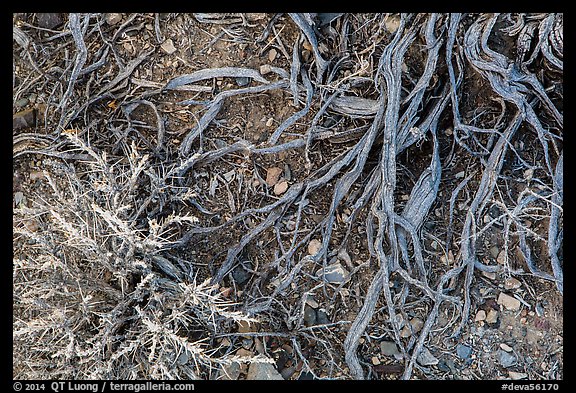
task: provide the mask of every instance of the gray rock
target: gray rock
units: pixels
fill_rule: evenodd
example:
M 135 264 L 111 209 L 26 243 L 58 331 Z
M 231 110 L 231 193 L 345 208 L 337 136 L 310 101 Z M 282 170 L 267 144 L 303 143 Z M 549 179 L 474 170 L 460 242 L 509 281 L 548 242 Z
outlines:
M 324 279 L 328 282 L 336 284 L 340 284 L 346 281 L 349 275 L 348 271 L 338 262 L 337 262 L 317 271 L 317 275 Z
M 328 315 L 324 309 L 320 309 L 316 311 L 317 320 L 317 324 L 320 325 L 327 324 L 331 323 L 329 318 Z
M 243 86 L 247 86 L 251 82 L 251 78 L 247 77 L 236 77 L 235 80 L 238 86 L 243 87 Z
M 425 366 L 435 365 L 439 363 L 439 361 L 427 348 L 423 348 L 419 355 L 418 354 L 417 360 L 420 365 Z
M 120 13 L 108 13 L 105 18 L 108 25 L 115 25 L 122 21 L 122 14 Z
M 463 360 L 465 360 L 469 359 L 472 353 L 472 348 L 466 345 L 460 344 L 458 344 L 456 348 L 457 356 Z
M 251 363 L 248 371 L 246 379 L 249 380 L 284 380 L 280 373 L 276 369 L 273 364 L 267 363 Z
M 23 98 L 14 102 L 14 106 L 18 109 L 21 109 L 25 107 L 29 103 L 29 99 L 27 98 Z
M 161 48 L 165 53 L 169 55 L 174 53 L 177 50 L 173 43 L 172 39 L 169 38 L 161 44 Z
M 238 362 L 234 362 L 229 365 L 224 365 L 220 371 L 220 374 L 218 379 L 223 380 L 237 380 L 241 372 L 240 365 Z
M 49 29 L 53 29 L 59 26 L 63 23 L 63 21 L 59 13 L 39 13 L 38 15 L 37 13 L 38 21 L 38 26 L 44 28 Z
M 304 312 L 304 318 L 303 316 L 305 326 L 309 327 L 311 326 L 316 325 L 317 319 L 317 315 L 316 310 L 308 305 L 305 305 Z
M 251 276 L 251 272 L 250 274 L 246 269 L 244 269 L 242 265 L 238 265 L 232 272 L 232 276 L 234 280 L 238 285 L 242 286 L 247 283 Z
M 380 344 L 380 349 L 382 354 L 386 356 L 394 357 L 395 355 L 399 355 L 400 353 L 395 343 L 390 341 L 382 341 Z
M 507 368 L 512 366 L 516 363 L 517 359 L 515 355 L 513 353 L 509 353 L 503 350 L 499 350 L 499 361 L 502 367 Z

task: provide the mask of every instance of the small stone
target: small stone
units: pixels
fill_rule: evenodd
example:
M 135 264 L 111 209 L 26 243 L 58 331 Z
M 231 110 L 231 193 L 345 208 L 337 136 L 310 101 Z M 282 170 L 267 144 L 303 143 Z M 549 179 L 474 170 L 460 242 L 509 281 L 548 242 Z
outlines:
M 398 29 L 400 25 L 400 19 L 398 16 L 394 15 L 395 16 L 387 16 L 385 20 L 385 26 L 386 30 L 391 33 L 395 33 Z
M 508 295 L 503 292 L 501 292 L 498 298 L 497 302 L 498 304 L 503 306 L 508 310 L 513 311 L 517 311 L 520 307 L 521 304 L 520 301 L 513 297 Z
M 307 305 L 306 305 L 304 309 L 304 314 L 303 318 L 305 326 L 309 327 L 315 325 L 317 320 L 316 311 L 311 307 Z
M 106 17 L 106 23 L 109 25 L 115 25 L 122 21 L 122 14 L 120 13 L 107 13 L 105 19 Z
M 306 300 L 306 304 L 315 309 L 317 309 L 319 306 L 318 302 L 316 301 L 312 298 L 308 297 Z
M 276 167 L 272 167 L 268 169 L 267 168 L 266 179 L 266 184 L 271 187 L 278 183 L 278 182 L 283 171 L 282 168 Z
M 340 284 L 346 281 L 349 275 L 348 271 L 338 262 L 330 265 L 325 268 L 319 269 L 315 274 L 328 282 L 336 284 Z
M 13 130 L 15 131 L 24 128 L 32 127 L 35 125 L 36 115 L 36 109 L 31 108 L 18 112 L 13 115 Z
M 14 106 L 18 109 L 22 109 L 24 107 L 29 104 L 29 99 L 27 98 L 23 98 L 14 102 Z
M 29 177 L 30 181 L 34 181 L 42 179 L 45 177 L 45 174 L 42 170 L 38 171 L 34 170 L 36 171 L 31 171 Z
M 482 275 L 491 280 L 495 280 L 496 278 L 496 274 L 497 273 L 493 272 L 482 271 Z
M 461 171 L 457 173 L 453 176 L 458 179 L 459 178 L 464 178 L 465 176 L 465 172 L 463 171 Z
M 24 196 L 22 192 L 18 191 L 19 192 L 14 193 L 14 200 L 16 207 L 20 207 L 19 206 L 23 201 L 24 200 Z
M 529 181 L 532 180 L 533 175 L 534 173 L 534 169 L 528 169 L 523 172 L 523 173 L 525 180 Z
M 497 258 L 498 255 L 500 251 L 498 247 L 496 246 L 491 246 L 489 250 L 490 254 L 493 258 Z
M 337 257 L 338 259 L 343 261 L 345 263 L 350 267 L 353 266 L 351 257 L 350 256 L 345 248 L 341 248 L 338 252 Z
M 463 360 L 465 360 L 469 359 L 472 353 L 472 348 L 466 345 L 460 344 L 458 344 L 456 348 L 456 352 L 458 356 L 459 357 Z
M 253 323 L 243 320 L 239 321 L 238 322 L 238 333 L 246 333 L 255 332 L 256 330 L 255 323 Z
M 270 65 L 266 64 L 260 66 L 260 73 L 261 75 L 265 75 L 271 72 L 272 72 L 272 67 Z
M 501 343 L 500 346 L 501 349 L 507 352 L 512 352 L 513 348 L 504 343 Z
M 486 312 L 483 310 L 479 310 L 476 315 L 475 318 L 475 322 L 483 321 L 486 320 Z
M 316 311 L 317 320 L 317 324 L 319 325 L 323 325 L 331 323 L 329 318 L 328 315 L 324 309 L 320 309 Z
M 496 323 L 498 318 L 498 313 L 496 310 L 492 309 L 490 309 L 486 317 L 485 323 L 486 322 L 492 324 Z
M 527 378 L 528 375 L 525 373 L 521 373 L 512 371 L 508 371 L 508 372 L 510 379 L 514 380 L 518 380 Z
M 270 62 L 273 62 L 275 59 L 277 55 L 277 51 L 273 48 L 268 52 L 268 58 Z
M 506 253 L 503 249 L 498 255 L 497 258 L 497 262 L 502 265 L 505 264 L 507 256 L 506 257 Z
M 280 195 L 286 192 L 288 188 L 288 183 L 287 181 L 283 181 L 278 183 L 274 186 L 274 194 L 276 195 Z
M 374 356 L 371 358 L 372 364 L 376 366 L 381 364 L 381 363 L 377 356 Z
M 502 367 L 507 368 L 512 366 L 516 363 L 516 359 L 517 360 L 515 355 L 502 350 L 499 350 L 499 360 L 500 364 Z
M 237 77 L 236 79 L 235 77 L 236 84 L 241 87 L 246 86 L 251 83 L 251 78 L 247 77 Z
M 281 375 L 272 364 L 268 363 L 251 363 L 248 371 L 246 379 L 249 380 L 284 380 Z
M 424 324 L 424 320 L 423 322 L 420 318 L 414 317 L 410 322 L 411 327 L 412 325 L 412 332 L 408 325 L 405 325 L 400 333 L 401 338 L 406 338 L 410 336 L 419 332 L 422 328 Z
M 267 120 L 266 125 L 267 127 L 271 127 L 273 125 L 274 121 L 275 120 L 271 117 Z
M 161 48 L 165 53 L 169 55 L 173 54 L 177 50 L 174 45 L 173 41 L 170 38 L 166 40 L 161 44 Z
M 59 13 L 39 13 L 38 15 L 37 13 L 38 21 L 38 26 L 44 28 L 49 29 L 53 29 L 59 26 L 63 23 L 63 21 Z
M 521 282 L 518 280 L 512 277 L 508 278 L 507 278 L 504 283 L 504 288 L 507 290 L 511 290 L 519 288 L 521 286 Z
M 240 364 L 237 362 L 232 362 L 231 364 L 227 365 L 223 365 L 221 370 L 220 371 L 219 380 L 237 380 L 240 374 Z
M 315 239 L 313 239 L 309 242 L 308 247 L 308 254 L 311 255 L 316 255 L 320 250 L 322 246 L 322 244 L 319 240 Z
M 393 357 L 400 354 L 400 353 L 395 343 L 390 341 L 382 341 L 380 344 L 380 350 L 382 354 L 386 356 Z
M 188 361 L 189 360 L 189 356 L 187 351 L 184 351 L 178 356 L 177 363 L 181 365 L 185 365 Z
M 439 363 L 439 360 L 434 356 L 432 354 L 428 349 L 424 347 L 420 353 L 417 358 L 418 363 L 423 366 L 428 366 L 435 365 Z

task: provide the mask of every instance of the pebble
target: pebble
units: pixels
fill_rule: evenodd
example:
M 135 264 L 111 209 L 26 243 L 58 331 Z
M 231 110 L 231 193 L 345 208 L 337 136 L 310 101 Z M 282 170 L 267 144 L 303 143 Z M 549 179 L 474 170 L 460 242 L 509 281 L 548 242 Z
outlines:
M 27 98 L 23 98 L 14 102 L 14 106 L 18 109 L 20 109 L 24 107 L 29 104 L 29 99 Z
M 14 193 L 14 201 L 17 208 L 24 199 L 24 196 L 22 192 L 18 191 L 19 192 Z
M 240 265 L 239 264 L 232 272 L 232 276 L 234 280 L 237 284 L 242 286 L 243 285 L 250 279 L 252 274 L 250 273 Z
M 284 380 L 281 375 L 272 364 L 268 363 L 251 363 L 248 371 L 246 379 L 249 380 Z
M 507 290 L 511 290 L 519 288 L 521 286 L 521 282 L 518 280 L 512 277 L 508 278 L 507 278 L 504 283 L 504 288 Z
M 166 40 L 161 44 L 161 48 L 165 53 L 169 55 L 174 53 L 175 51 L 176 53 L 176 49 L 172 40 L 170 38 Z
M 415 317 L 410 322 L 413 331 L 411 331 L 410 327 L 407 325 L 404 326 L 400 333 L 400 337 L 405 338 L 410 337 L 413 333 L 415 334 L 419 332 L 422 328 L 424 324 L 424 321 L 419 318 Z
M 273 48 L 268 52 L 268 58 L 270 62 L 274 61 L 277 55 L 277 51 Z
M 490 309 L 486 317 L 485 323 L 486 322 L 492 324 L 496 323 L 498 319 L 498 313 L 496 310 L 492 309 Z
M 240 374 L 240 365 L 238 362 L 234 362 L 228 365 L 223 365 L 221 370 L 220 371 L 220 380 L 237 380 Z
M 321 250 L 322 244 L 319 240 L 315 239 L 312 239 L 309 243 L 307 248 L 309 256 L 310 255 L 315 255 Z
M 341 248 L 338 252 L 337 256 L 339 260 L 343 261 L 344 263 L 350 267 L 353 266 L 351 257 L 350 256 L 345 248 Z
M 494 272 L 490 272 L 482 271 L 482 275 L 491 280 L 495 280 L 496 278 L 496 273 Z
M 508 371 L 508 372 L 510 379 L 514 380 L 518 380 L 523 379 L 528 377 L 529 376 L 525 373 L 521 373 L 512 371 Z
M 120 13 L 108 13 L 106 16 L 106 23 L 109 25 L 115 25 L 119 23 L 122 19 L 122 14 Z
M 325 268 L 319 269 L 316 273 L 316 275 L 324 279 L 328 282 L 336 284 L 340 284 L 346 281 L 350 273 L 338 262 L 329 265 Z
M 385 26 L 386 30 L 391 33 L 395 33 L 398 29 L 400 25 L 400 18 L 397 16 L 387 16 L 385 20 Z
M 374 356 L 371 358 L 372 364 L 376 366 L 381 364 L 381 363 L 377 356 Z
M 383 355 L 393 357 L 396 355 L 400 355 L 400 353 L 395 343 L 390 341 L 382 341 L 380 344 L 380 350 Z
M 272 72 L 272 67 L 270 65 L 266 64 L 262 65 L 261 65 L 259 70 L 261 75 L 265 75 L 271 72 Z
M 506 253 L 503 249 L 498 255 L 497 258 L 498 265 L 499 264 L 503 265 L 505 263 L 506 259 Z
M 517 311 L 520 307 L 521 304 L 520 301 L 513 297 L 508 295 L 503 292 L 501 292 L 498 298 L 497 302 L 498 304 L 503 306 L 508 310 L 513 311 Z
M 501 343 L 500 346 L 501 349 L 507 352 L 512 352 L 513 348 L 504 343 Z
M 308 327 L 316 325 L 317 318 L 316 311 L 311 307 L 307 305 L 306 305 L 304 309 L 304 314 L 303 318 L 305 326 Z
M 422 351 L 420 353 L 417 358 L 418 363 L 423 366 L 428 366 L 435 365 L 439 363 L 439 361 L 428 349 L 424 347 Z
M 274 121 L 275 120 L 271 117 L 267 120 L 266 125 L 267 127 L 271 127 L 273 125 Z
M 466 345 L 460 344 L 458 344 L 456 348 L 456 352 L 459 358 L 465 360 L 469 359 L 472 353 L 472 348 Z
M 241 87 L 246 86 L 251 83 L 251 78 L 247 77 L 237 77 L 236 79 L 235 77 L 236 84 Z
M 276 195 L 280 195 L 286 192 L 288 188 L 288 183 L 287 181 L 283 181 L 278 183 L 274 186 L 274 194 Z
M 31 108 L 21 111 L 20 111 L 13 115 L 13 131 L 21 129 L 34 126 L 36 115 L 36 109 Z
M 475 322 L 483 321 L 486 320 L 486 312 L 483 310 L 479 310 L 476 315 L 475 318 Z
M 283 171 L 282 168 L 276 167 L 272 167 L 267 169 L 266 178 L 266 184 L 271 187 L 273 186 L 278 182 Z
M 500 251 L 498 247 L 496 246 L 491 246 L 489 250 L 490 254 L 493 258 L 497 258 Z
M 516 356 L 503 350 L 499 350 L 499 361 L 501 366 L 505 368 L 507 368 L 513 366 L 516 362 Z
M 250 323 L 249 321 L 241 320 L 242 321 L 238 321 L 238 333 L 246 333 L 255 332 L 256 330 L 255 323 Z
M 331 323 L 331 322 L 329 319 L 328 315 L 324 309 L 320 309 L 316 311 L 317 320 L 317 324 L 319 325 L 323 325 Z
M 38 21 L 38 26 L 44 28 L 49 29 L 53 29 L 59 26 L 63 23 L 63 21 L 59 13 L 39 13 L 38 15 L 37 13 Z

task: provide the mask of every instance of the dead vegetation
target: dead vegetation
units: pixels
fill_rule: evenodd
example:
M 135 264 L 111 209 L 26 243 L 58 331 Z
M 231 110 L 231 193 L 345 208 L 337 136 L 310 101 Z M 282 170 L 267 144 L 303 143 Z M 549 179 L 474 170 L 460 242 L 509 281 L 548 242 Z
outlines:
M 553 282 L 562 294 L 562 192 L 563 188 L 562 47 L 563 14 L 289 14 L 285 15 L 195 14 L 180 18 L 188 29 L 215 28 L 219 33 L 195 53 L 207 53 L 220 38 L 244 50 L 251 44 L 262 54 L 273 46 L 285 65 L 236 63 L 204 68 L 186 61 L 186 34 L 178 44 L 180 67 L 158 69 L 159 51 L 170 52 L 165 26 L 179 16 L 132 14 L 113 24 L 105 14 L 68 14 L 55 29 L 38 27 L 35 13 L 14 16 L 14 102 L 35 91 L 34 117 L 14 123 L 14 165 L 40 156 L 39 187 L 27 191 L 26 201 L 17 201 L 14 211 L 14 378 L 98 378 L 214 379 L 223 365 L 239 362 L 271 362 L 272 339 L 283 338 L 293 349 L 295 377 L 305 372 L 319 378 L 374 378 L 383 368 L 368 363 L 361 350 L 364 335 L 386 337 L 398 346 L 402 379 L 431 373 L 417 361 L 433 331 L 448 340 L 457 339 L 470 322 L 472 284 L 478 272 L 531 276 Z M 247 113 L 234 112 L 241 104 L 249 108 L 273 92 L 284 99 L 287 115 L 270 121 L 270 133 L 256 133 Z M 500 264 L 484 258 L 484 236 L 494 230 L 501 234 L 503 252 Z M 318 325 L 305 322 L 305 312 L 314 303 L 323 303 L 329 318 Z M 244 338 L 259 339 L 265 348 L 250 356 L 237 356 Z M 260 331 L 238 331 L 238 326 L 251 321 Z M 343 268 L 341 280 L 327 277 L 336 268 Z M 441 325 L 439 313 L 453 316 Z M 416 328 L 408 322 L 417 318 L 424 323 Z

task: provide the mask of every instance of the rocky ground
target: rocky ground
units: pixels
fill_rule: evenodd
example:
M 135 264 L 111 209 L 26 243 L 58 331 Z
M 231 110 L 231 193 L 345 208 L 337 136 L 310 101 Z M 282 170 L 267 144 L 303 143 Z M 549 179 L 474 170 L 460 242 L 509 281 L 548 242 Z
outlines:
M 320 178 L 359 141 L 375 116 L 379 88 L 360 84 L 373 77 L 381 51 L 402 27 L 400 15 L 322 14 L 316 47 L 288 14 L 109 14 L 79 17 L 77 33 L 68 14 L 15 14 L 13 59 L 14 135 L 13 184 L 14 216 L 14 378 L 51 378 L 354 379 L 346 349 L 382 262 L 369 243 L 371 210 L 354 208 L 378 167 L 380 145 L 375 144 L 360 176 L 345 189 L 344 202 L 331 211 L 339 182 L 334 179 L 278 211 L 265 206 L 280 206 L 308 182 Z M 396 155 L 396 184 L 392 201 L 399 213 L 411 200 L 412 190 L 436 153 L 433 142 L 437 140 L 442 176 L 436 196 L 418 231 L 427 278 L 412 283 L 398 271 L 388 274 L 388 292 L 398 308 L 393 319 L 384 294 L 374 300 L 374 310 L 355 344 L 359 363 L 367 380 L 404 378 L 416 345 L 420 345 L 409 379 L 563 379 L 563 301 L 546 247 L 554 190 L 537 133 L 524 124 L 510 143 L 519 158 L 508 151 L 490 198 L 475 221 L 474 246 L 477 259 L 492 271 L 475 269 L 468 285 L 463 272 L 450 279 L 444 293 L 462 301 L 469 296 L 469 315 L 463 315 L 463 302 L 433 301 L 425 292 L 422 281 L 435 291 L 443 275 L 463 262 L 462 236 L 466 218 L 481 186 L 488 156 L 471 156 L 456 138 L 450 103 L 441 118 L 435 136 L 426 135 Z M 478 127 L 512 121 L 511 109 L 498 118 L 503 102 L 477 70 L 469 68 L 458 95 L 465 120 Z M 316 90 L 307 110 L 285 130 L 279 144 L 304 138 L 305 146 L 263 154 L 247 150 L 243 142 L 265 150 L 284 121 L 306 107 L 306 77 L 301 75 L 296 99 L 290 87 L 258 90 L 259 77 L 270 83 L 289 81 L 296 57 L 308 70 Z M 529 65 L 558 110 L 562 111 L 562 74 L 532 45 L 535 61 Z M 490 46 L 513 58 L 516 50 L 502 32 L 521 19 L 543 31 L 547 15 L 499 16 Z M 423 37 L 408 49 L 402 63 L 404 98 L 424 73 Z M 350 53 L 331 83 L 314 81 L 319 51 L 328 57 L 337 46 Z M 181 183 L 168 183 L 164 176 L 195 153 L 197 161 Z M 170 89 L 180 75 L 234 66 L 245 71 L 222 71 Z M 561 150 L 563 127 L 539 103 L 535 113 L 554 132 Z M 437 87 L 448 81 L 446 65 L 440 65 L 425 94 L 450 96 Z M 329 96 L 336 88 L 357 82 L 349 91 L 362 98 L 352 105 Z M 255 90 L 223 98 L 215 116 L 206 119 L 208 104 L 227 92 L 245 87 Z M 417 133 L 434 103 L 432 98 L 415 109 L 413 133 Z M 523 190 L 532 190 L 545 199 L 519 206 Z M 441 16 L 435 26 L 439 37 L 450 27 L 447 17 Z M 462 31 L 486 16 L 473 15 L 461 19 Z M 189 140 L 192 129 L 207 120 L 198 140 Z M 526 266 L 526 238 L 531 245 L 533 270 Z M 494 149 L 495 142 L 478 135 L 479 145 Z M 345 30 L 350 35 L 349 48 L 337 37 Z M 228 257 L 235 262 L 227 272 L 220 269 Z M 222 279 L 211 286 L 198 285 L 220 275 Z M 321 107 L 331 98 L 336 103 L 322 114 Z M 308 138 L 310 124 L 316 124 L 316 139 Z M 407 100 L 399 108 L 400 116 L 409 112 Z M 555 166 L 559 159 L 551 146 L 549 152 Z M 415 278 L 419 269 L 406 267 Z

